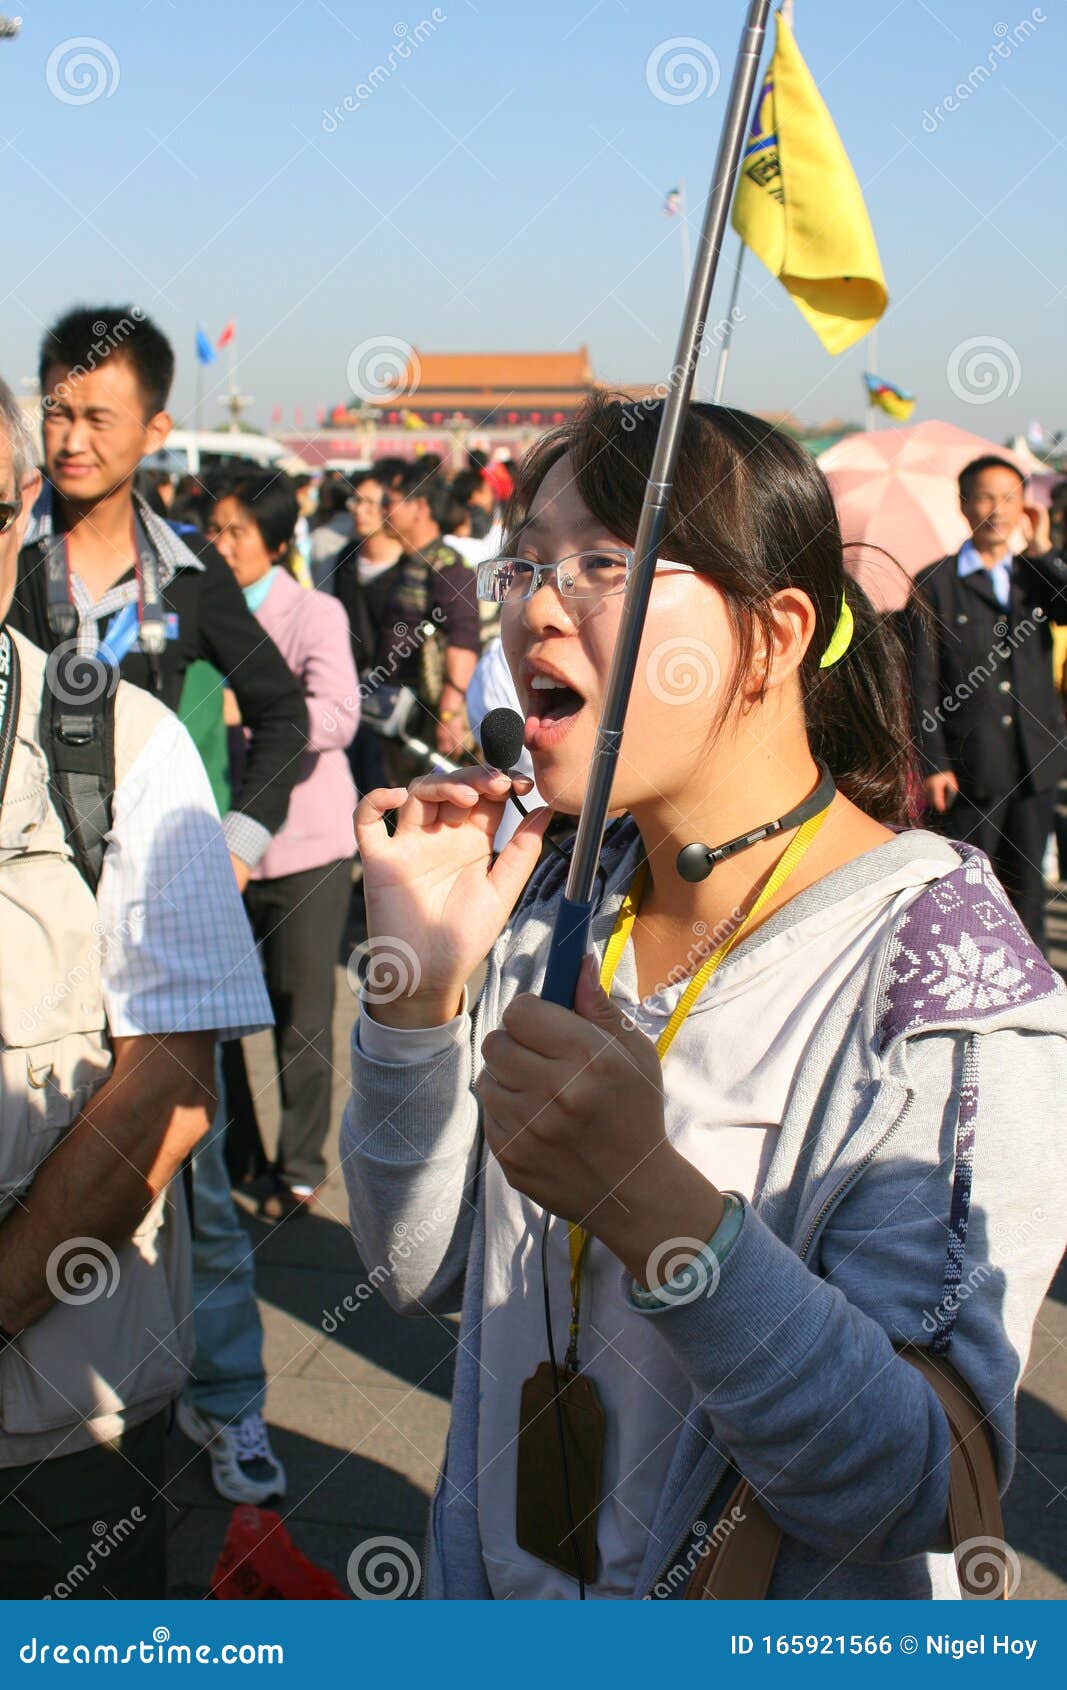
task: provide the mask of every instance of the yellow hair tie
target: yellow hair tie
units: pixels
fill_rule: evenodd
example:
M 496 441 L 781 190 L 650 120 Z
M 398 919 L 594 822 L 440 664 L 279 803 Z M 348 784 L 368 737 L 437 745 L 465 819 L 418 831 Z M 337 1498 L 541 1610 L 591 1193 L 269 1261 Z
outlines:
M 820 661 L 820 669 L 826 669 L 836 663 L 847 651 L 851 643 L 854 630 L 854 620 L 851 608 L 843 595 L 841 610 L 827 647 Z

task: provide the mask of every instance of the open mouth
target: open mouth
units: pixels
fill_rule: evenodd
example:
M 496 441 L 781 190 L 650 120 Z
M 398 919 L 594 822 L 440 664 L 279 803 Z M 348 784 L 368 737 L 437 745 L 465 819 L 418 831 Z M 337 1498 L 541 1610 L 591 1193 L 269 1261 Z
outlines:
M 531 706 L 525 720 L 525 738 L 528 748 L 534 751 L 547 748 L 563 738 L 587 702 L 576 689 L 549 676 L 539 674 L 534 676 L 530 684 Z

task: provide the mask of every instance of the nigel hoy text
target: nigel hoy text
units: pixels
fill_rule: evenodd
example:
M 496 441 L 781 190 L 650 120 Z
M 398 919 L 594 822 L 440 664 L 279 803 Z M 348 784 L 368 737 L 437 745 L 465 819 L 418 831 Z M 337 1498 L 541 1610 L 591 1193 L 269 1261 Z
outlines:
M 946 1655 L 961 1660 L 965 1655 L 1004 1654 L 1023 1656 L 1028 1660 L 1032 1658 L 1037 1646 L 1037 1640 L 1011 1637 L 1005 1634 L 987 1637 L 983 1635 L 966 1639 L 944 1635 L 926 1635 L 926 1655 Z

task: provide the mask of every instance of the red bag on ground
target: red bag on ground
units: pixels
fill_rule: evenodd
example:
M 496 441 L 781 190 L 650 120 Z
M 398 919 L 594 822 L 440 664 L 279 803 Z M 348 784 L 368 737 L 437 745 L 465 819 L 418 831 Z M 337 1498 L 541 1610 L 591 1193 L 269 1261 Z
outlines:
M 269 1599 L 307 1600 L 324 1599 L 351 1599 L 327 1570 L 314 1564 L 296 1547 L 277 1513 L 249 1505 L 235 1506 L 211 1581 L 211 1593 L 215 1598 L 240 1600 Z

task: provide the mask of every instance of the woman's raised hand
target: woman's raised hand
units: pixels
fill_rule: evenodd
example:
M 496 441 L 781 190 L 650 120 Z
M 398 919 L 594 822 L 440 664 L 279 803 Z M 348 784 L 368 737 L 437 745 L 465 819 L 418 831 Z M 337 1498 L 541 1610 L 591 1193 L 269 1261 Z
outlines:
M 492 845 L 510 791 L 528 791 L 533 782 L 482 768 L 466 768 L 447 774 L 431 774 L 415 780 L 409 788 L 376 789 L 362 798 L 355 813 L 355 836 L 362 861 L 371 971 L 380 957 L 382 969 L 397 969 L 396 987 L 368 994 L 374 1018 L 389 1026 L 437 1026 L 457 1014 L 465 983 L 491 950 L 535 867 L 551 812 L 540 808 L 523 821 L 494 863 Z M 390 836 L 383 817 L 391 810 L 399 810 L 395 832 Z

